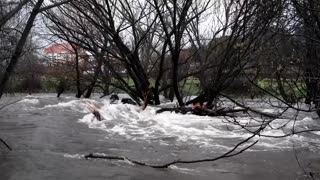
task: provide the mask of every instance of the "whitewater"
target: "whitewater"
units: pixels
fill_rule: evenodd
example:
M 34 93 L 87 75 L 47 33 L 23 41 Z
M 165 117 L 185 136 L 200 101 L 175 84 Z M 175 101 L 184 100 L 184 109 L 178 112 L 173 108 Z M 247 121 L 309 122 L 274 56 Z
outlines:
M 142 141 L 155 142 L 165 146 L 173 144 L 176 145 L 183 145 L 190 144 L 205 148 L 214 151 L 227 150 L 233 148 L 232 144 L 223 142 L 230 141 L 235 142 L 243 140 L 251 136 L 252 134 L 233 122 L 236 121 L 242 125 L 252 126 L 259 125 L 263 118 L 251 117 L 247 117 L 240 114 L 240 117 L 233 118 L 220 116 L 220 117 L 199 116 L 190 114 L 185 115 L 173 112 L 165 112 L 157 114 L 155 111 L 162 107 L 172 107 L 175 103 L 171 103 L 163 104 L 159 107 L 153 106 L 149 106 L 144 110 L 138 106 L 127 104 L 123 104 L 119 101 L 111 104 L 107 97 L 103 99 L 89 99 L 71 100 L 51 105 L 47 105 L 38 109 L 59 109 L 65 111 L 70 110 L 85 114 L 78 122 L 87 124 L 89 128 L 105 131 L 106 135 L 105 138 L 108 139 L 115 137 L 135 141 Z M 270 127 L 268 127 L 261 133 L 262 137 L 257 137 L 252 140 L 259 140 L 259 142 L 252 150 L 278 150 L 292 148 L 293 144 L 297 147 L 308 147 L 317 152 L 318 146 L 313 147 L 311 145 L 320 144 L 320 131 L 314 131 L 304 134 L 299 134 L 281 138 L 276 138 L 291 133 L 292 129 L 298 131 L 320 129 L 320 125 L 315 114 L 307 114 L 315 117 L 313 118 L 308 116 L 304 117 L 300 116 L 295 119 L 277 119 L 273 120 Z M 98 121 L 88 109 L 88 103 L 96 104 L 104 120 Z M 37 99 L 23 99 L 20 103 L 30 104 L 29 108 L 36 104 Z M 259 109 L 264 112 L 276 112 L 278 109 Z M 276 136 L 274 137 L 263 137 L 263 135 Z M 127 97 L 125 94 L 120 97 Z

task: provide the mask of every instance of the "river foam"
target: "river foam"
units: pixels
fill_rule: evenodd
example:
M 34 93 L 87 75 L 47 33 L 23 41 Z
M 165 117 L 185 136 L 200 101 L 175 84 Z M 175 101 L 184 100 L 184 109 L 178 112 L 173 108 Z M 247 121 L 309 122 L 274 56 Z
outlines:
M 135 141 L 143 141 L 156 142 L 164 146 L 183 146 L 189 144 L 210 151 L 219 151 L 231 149 L 234 145 L 251 136 L 251 133 L 259 128 L 257 125 L 264 120 L 256 117 L 254 118 L 244 116 L 240 116 L 236 118 L 216 117 L 198 116 L 190 114 L 183 115 L 172 112 L 164 112 L 156 115 L 156 111 L 159 107 L 148 106 L 144 111 L 141 107 L 127 104 L 123 104 L 119 102 L 114 104 L 105 99 L 66 99 L 53 104 L 48 104 L 37 109 L 44 110 L 48 110 L 52 109 L 64 111 L 69 111 L 83 113 L 83 117 L 77 122 L 87 124 L 89 128 L 98 129 L 106 132 L 105 138 L 110 139 L 115 137 Z M 297 147 L 307 147 L 311 144 L 320 144 L 319 131 L 304 133 L 281 138 L 274 138 L 268 136 L 280 137 L 292 132 L 292 130 L 298 131 L 320 127 L 318 122 L 312 118 L 306 116 L 297 120 L 283 119 L 275 119 L 261 132 L 261 136 L 257 136 L 250 141 L 260 140 L 252 150 L 278 150 L 292 148 L 293 144 Z M 87 104 L 94 104 L 100 113 L 103 119 L 102 121 L 98 121 L 90 111 Z M 37 102 L 28 97 L 28 100 L 21 101 L 21 103 L 30 104 Z M 268 108 L 264 112 L 276 112 Z M 246 131 L 242 126 L 248 127 Z

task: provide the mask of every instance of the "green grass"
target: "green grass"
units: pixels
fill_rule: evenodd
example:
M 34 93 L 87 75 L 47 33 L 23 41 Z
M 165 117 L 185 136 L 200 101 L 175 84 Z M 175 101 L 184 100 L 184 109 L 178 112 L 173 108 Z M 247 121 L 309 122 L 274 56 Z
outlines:
M 181 92 L 183 96 L 197 95 L 201 92 L 200 85 L 200 80 L 194 77 L 191 77 L 186 80 L 179 83 L 179 87 Z M 257 81 L 257 85 L 261 88 L 272 93 L 274 95 L 279 96 L 278 86 L 275 79 L 269 79 L 265 78 Z M 285 91 L 289 94 L 293 94 L 298 97 L 302 97 L 305 93 L 305 85 L 301 80 L 296 86 L 288 79 L 289 83 L 284 83 Z M 56 85 L 58 81 L 58 78 L 46 77 L 41 77 L 42 92 L 55 92 Z M 252 86 L 250 90 L 250 83 L 246 89 L 246 91 L 242 92 L 236 87 L 232 87 L 230 93 L 240 94 L 245 95 L 250 95 L 253 91 L 257 95 L 261 95 L 263 96 L 267 94 L 253 86 Z M 12 79 L 8 86 L 10 87 L 8 89 L 14 90 L 17 85 L 19 81 Z M 109 89 L 111 93 L 125 93 L 124 91 L 115 87 L 111 86 L 110 85 Z M 125 78 L 128 85 L 134 88 L 134 81 L 130 78 Z M 112 83 L 118 83 L 118 81 L 114 78 L 112 78 Z M 148 80 L 154 85 L 155 81 L 153 78 Z M 99 92 L 103 90 L 100 89 L 96 89 L 95 92 Z M 74 88 L 71 88 L 70 91 L 75 91 Z M 292 86 L 292 88 L 289 87 Z
M 188 78 L 185 83 L 181 90 L 184 95 L 198 95 L 201 89 L 200 88 L 200 83 L 199 79 L 193 78 Z M 183 82 L 181 82 L 180 84 L 182 87 L 183 83 Z
M 300 81 L 296 83 L 293 82 L 289 80 L 286 81 L 288 82 L 283 82 L 284 90 L 285 88 L 286 93 L 291 94 L 293 94 L 298 97 L 304 96 L 306 92 L 306 86 L 304 82 Z M 257 82 L 257 85 L 262 88 L 270 92 L 274 92 L 278 94 L 279 94 L 278 85 L 276 81 L 277 80 L 267 79 L 262 79 Z
M 194 78 L 188 78 L 184 84 L 184 86 L 183 87 L 183 82 L 182 80 L 179 84 L 180 89 L 184 95 L 196 95 L 199 93 L 200 89 L 200 82 L 198 79 Z M 110 87 L 110 92 L 119 93 L 123 93 L 124 91 L 114 87 Z M 126 78 L 128 79 L 125 79 L 129 86 L 134 87 L 134 83 L 132 79 L 130 78 Z M 154 87 L 155 81 L 154 79 L 149 79 L 149 81 Z M 112 80 L 112 83 L 118 83 L 118 82 L 114 77 Z

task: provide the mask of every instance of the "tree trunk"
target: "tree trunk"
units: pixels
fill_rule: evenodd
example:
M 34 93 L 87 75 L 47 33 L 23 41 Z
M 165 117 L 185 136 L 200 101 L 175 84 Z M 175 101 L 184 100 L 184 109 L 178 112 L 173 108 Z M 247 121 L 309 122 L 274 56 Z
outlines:
M 173 87 L 170 87 L 169 90 L 169 95 L 168 96 L 170 101 L 173 102 L 174 98 L 174 91 Z
M 82 94 L 80 79 L 79 61 L 79 56 L 78 51 L 75 46 L 74 48 L 73 46 L 73 48 L 75 52 L 75 57 L 76 55 L 75 59 L 76 63 L 75 61 L 76 65 L 75 63 L 76 67 L 75 67 L 76 69 L 76 90 L 77 88 L 76 98 L 80 98 Z
M 289 98 L 289 97 L 285 90 L 283 85 L 283 81 L 281 79 L 281 75 L 282 69 L 278 69 L 280 70 L 276 70 L 275 75 L 276 75 L 276 79 L 279 92 L 285 102 L 290 103 L 292 103 L 293 100 Z
M 173 67 L 172 82 L 172 87 L 174 91 L 176 98 L 179 104 L 179 106 L 184 106 L 184 104 L 181 96 L 179 91 L 178 80 L 178 68 L 179 54 L 173 54 L 172 59 L 173 63 Z
M 87 91 L 85 95 L 84 94 L 84 98 L 90 98 L 90 97 L 92 93 L 97 80 L 99 75 L 101 71 L 101 66 L 102 64 L 100 58 L 98 61 L 97 67 L 96 67 L 94 72 L 93 79 L 87 89 Z
M 155 87 L 153 91 L 155 104 L 158 105 L 160 104 L 159 91 L 160 82 L 164 74 L 164 69 L 163 69 L 164 67 L 165 55 L 167 47 L 167 43 L 165 42 L 163 47 L 162 50 L 161 57 L 159 65 L 159 73 L 155 82 Z
M 320 58 L 317 55 L 317 49 L 319 49 L 319 45 L 315 42 L 312 40 L 308 40 L 307 38 L 306 43 L 306 51 L 307 49 L 306 57 L 304 61 L 304 68 L 305 68 L 304 72 L 306 88 L 307 93 L 306 96 L 306 103 L 310 104 L 311 102 L 318 103 L 314 101 L 316 101 L 320 95 L 318 84 L 320 76 L 319 75 L 319 62 Z M 306 31 L 310 31 L 312 30 L 308 30 Z
M 153 89 L 154 101 L 155 105 L 159 105 L 160 103 L 159 90 L 159 86 L 156 84 L 155 88 Z
M 317 52 L 320 48 L 319 37 L 320 39 L 319 20 L 320 20 L 313 8 L 316 6 L 318 1 L 301 1 L 304 3 L 300 3 L 300 1 L 292 0 L 293 6 L 296 9 L 297 13 L 303 21 L 303 24 L 305 40 L 306 55 L 303 62 L 304 66 L 304 75 L 306 87 L 306 99 L 305 103 L 309 104 L 312 102 L 318 105 L 318 102 L 314 102 L 315 100 L 317 101 L 319 95 L 320 95 L 318 82 L 320 77 L 319 71 L 319 67 L 320 63 L 319 62 L 320 58 Z

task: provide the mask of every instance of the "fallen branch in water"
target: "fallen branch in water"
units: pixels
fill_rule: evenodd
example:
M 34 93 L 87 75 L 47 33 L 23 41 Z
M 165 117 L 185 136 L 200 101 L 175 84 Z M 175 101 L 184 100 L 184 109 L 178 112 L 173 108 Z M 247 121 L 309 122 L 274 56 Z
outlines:
M 4 105 L 0 107 L 0 110 L 5 108 L 20 101 L 23 99 L 19 99 L 19 100 L 14 101 Z
M 12 150 L 12 149 L 4 140 L 0 138 L 0 140 L 11 152 Z
M 196 115 L 203 116 L 231 116 L 227 114 L 239 112 L 244 112 L 248 110 L 244 108 L 242 109 L 236 109 L 222 108 L 215 110 L 207 109 L 200 107 L 192 108 L 194 107 L 176 107 L 174 108 L 162 108 L 156 111 L 156 113 L 161 113 L 167 111 L 173 112 L 173 111 L 177 113 L 185 114 L 189 112 Z
M 98 121 L 102 121 L 103 119 L 103 118 L 100 113 L 99 110 L 100 107 L 96 104 L 90 102 L 86 102 L 88 110 L 91 112 Z
M 130 162 L 138 165 L 150 167 L 155 168 L 167 168 L 172 165 L 177 164 L 188 164 L 206 162 L 210 162 L 218 160 L 224 158 L 235 156 L 242 153 L 256 144 L 259 140 L 257 140 L 238 151 L 236 152 L 237 148 L 246 143 L 258 134 L 262 129 L 262 128 L 258 130 L 251 136 L 234 146 L 234 148 L 223 154 L 217 157 L 213 158 L 202 159 L 196 160 L 175 160 L 171 162 L 165 164 L 159 165 L 154 165 L 130 159 L 126 157 L 120 156 L 113 156 L 97 154 L 90 153 L 90 154 L 84 156 L 86 160 L 87 159 L 99 159 L 118 160 L 128 161 Z

